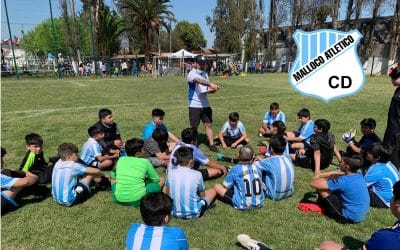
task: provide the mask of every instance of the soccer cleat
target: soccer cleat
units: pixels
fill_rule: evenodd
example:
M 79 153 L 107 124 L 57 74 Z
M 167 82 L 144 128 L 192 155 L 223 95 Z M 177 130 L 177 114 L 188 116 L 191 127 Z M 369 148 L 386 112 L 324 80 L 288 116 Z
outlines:
M 237 239 L 242 246 L 247 249 L 252 250 L 270 250 L 270 248 L 263 243 L 250 238 L 251 237 L 245 234 L 239 234 L 237 237 Z
M 218 153 L 220 152 L 216 146 L 214 145 L 210 145 L 209 148 L 210 151 Z
M 342 138 L 342 140 L 346 143 L 350 143 L 354 138 L 356 134 L 356 130 L 352 130 L 351 128 L 351 130 L 343 134 L 341 138 Z

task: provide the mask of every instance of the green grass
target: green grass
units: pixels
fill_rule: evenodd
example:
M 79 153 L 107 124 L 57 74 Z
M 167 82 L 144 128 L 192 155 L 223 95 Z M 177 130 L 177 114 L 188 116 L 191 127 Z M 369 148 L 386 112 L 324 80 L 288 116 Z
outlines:
M 8 151 L 5 161 L 8 168 L 18 168 L 24 154 L 24 135 L 35 131 L 45 139 L 44 150 L 46 157 L 55 155 L 57 146 L 64 142 L 72 142 L 81 147 L 87 138 L 87 128 L 97 120 L 97 111 L 104 107 L 110 108 L 125 140 L 134 137 L 139 137 L 145 123 L 149 121 L 152 108 L 160 107 L 166 111 L 165 121 L 169 129 L 177 135 L 188 126 L 187 91 L 186 81 L 183 77 L 149 78 L 78 79 L 47 80 L 27 79 L 17 81 L 3 78 L 1 85 L 1 130 L 2 134 L 1 143 Z M 308 186 L 313 172 L 296 167 L 295 194 L 290 198 L 277 202 L 266 200 L 263 209 L 247 212 L 238 211 L 218 201 L 201 219 L 190 221 L 173 219 L 169 225 L 182 227 L 186 233 L 190 246 L 205 249 L 240 249 L 236 244 L 236 236 L 243 232 L 264 242 L 274 249 L 312 249 L 324 240 L 333 240 L 347 244 L 352 249 L 356 248 L 379 228 L 390 225 L 394 220 L 389 210 L 371 209 L 364 222 L 354 225 L 342 225 L 319 215 L 302 213 L 296 208 L 303 195 L 313 190 Z M 296 130 L 298 126 L 296 114 L 299 109 L 305 107 L 310 108 L 313 119 L 325 118 L 332 122 L 331 131 L 338 137 L 350 128 L 359 129 L 359 123 L 365 116 L 377 119 L 377 133 L 383 137 L 390 98 L 394 90 L 386 77 L 368 78 L 363 89 L 356 95 L 326 103 L 296 93 L 287 83 L 287 75 L 277 74 L 213 79 L 224 87 L 210 98 L 214 113 L 214 133 L 218 131 L 230 112 L 237 111 L 251 138 L 253 147 L 257 142 L 257 129 L 270 102 L 277 101 L 287 116 L 288 130 Z M 112 204 L 110 192 L 98 192 L 83 204 L 69 208 L 60 207 L 51 198 L 35 203 L 29 203 L 17 210 L 2 217 L 1 245 L 5 249 L 123 249 L 125 237 L 130 224 L 141 220 L 138 209 Z M 212 160 L 216 156 L 209 152 L 205 145 L 200 146 Z M 205 183 L 208 187 L 217 182 L 222 182 L 223 178 Z M 224 154 L 232 156 L 237 153 L 227 149 Z M 345 145 L 338 139 L 339 148 L 344 149 Z

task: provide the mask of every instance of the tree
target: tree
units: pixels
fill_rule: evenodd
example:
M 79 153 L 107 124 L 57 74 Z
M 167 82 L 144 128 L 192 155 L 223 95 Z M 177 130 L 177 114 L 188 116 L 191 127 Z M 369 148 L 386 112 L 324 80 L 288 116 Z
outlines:
M 97 51 L 98 49 L 98 55 L 104 57 L 108 57 L 115 53 L 119 52 L 120 44 L 120 38 L 121 34 L 125 31 L 125 27 L 123 21 L 114 11 L 110 11 L 106 8 L 101 12 L 100 17 L 100 25 L 99 29 L 100 33 L 98 36 L 98 40 L 97 42 L 98 46 Z
M 177 24 L 173 32 L 176 33 L 176 36 L 179 37 L 182 41 L 184 45 L 185 49 L 192 51 L 195 50 L 199 50 L 200 47 L 202 47 L 206 46 L 206 41 L 204 37 L 203 33 L 198 23 L 191 23 L 186 20 L 182 21 L 177 23 Z
M 119 0 L 117 4 L 122 11 L 126 23 L 129 29 L 137 30 L 137 33 L 140 34 L 143 39 L 143 46 L 146 57 L 150 55 L 152 40 L 151 33 L 155 31 L 158 35 L 161 26 L 168 28 L 169 21 L 174 21 L 174 14 L 168 10 L 172 5 L 167 4 L 171 1 L 167 0 Z
M 400 1 L 397 1 L 394 9 L 392 26 L 391 39 L 391 43 L 389 57 L 390 63 L 392 63 L 396 61 L 399 62 L 400 60 Z

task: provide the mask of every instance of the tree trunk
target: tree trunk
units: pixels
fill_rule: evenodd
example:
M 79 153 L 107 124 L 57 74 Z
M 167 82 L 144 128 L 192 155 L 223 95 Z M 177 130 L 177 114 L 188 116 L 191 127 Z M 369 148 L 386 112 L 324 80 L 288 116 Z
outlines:
M 345 31 L 349 30 L 350 28 L 350 22 L 351 16 L 353 12 L 353 2 L 354 4 L 353 0 L 348 0 L 348 2 L 346 12 L 345 23 L 344 27 Z
M 394 63 L 395 61 L 400 62 L 400 1 L 397 1 L 397 3 L 394 11 L 392 24 L 391 41 L 389 57 L 389 65 Z
M 338 23 L 338 12 L 339 8 L 340 0 L 333 0 L 332 7 L 332 23 L 333 29 L 337 29 Z

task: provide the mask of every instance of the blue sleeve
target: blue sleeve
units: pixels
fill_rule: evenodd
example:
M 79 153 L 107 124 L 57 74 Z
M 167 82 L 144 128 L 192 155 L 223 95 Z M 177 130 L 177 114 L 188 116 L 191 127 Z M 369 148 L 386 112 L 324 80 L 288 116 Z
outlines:
M 382 179 L 382 171 L 380 171 L 376 165 L 372 165 L 367 172 L 364 177 L 364 179 L 366 183 L 367 187 L 369 187 L 373 185 L 373 184 L 377 182 L 381 179 Z
M 198 147 L 194 148 L 193 155 L 194 153 L 194 159 L 199 162 L 200 162 L 201 165 L 206 165 L 209 161 L 209 160 L 205 154 L 198 148 L 196 148 Z
M 188 242 L 186 236 L 184 232 L 180 227 L 179 230 L 177 232 L 177 239 L 179 247 L 179 250 L 185 250 L 189 249 Z
M 280 120 L 285 124 L 286 124 L 286 120 L 285 115 L 283 112 L 280 112 L 281 116 Z
M 304 139 L 307 139 L 311 137 L 314 133 L 314 123 L 311 121 L 309 121 L 309 122 L 305 124 L 302 130 L 300 135 L 299 136 Z
M 229 189 L 233 187 L 235 179 L 236 171 L 237 171 L 236 168 L 232 168 L 228 173 L 223 183 L 223 187 L 224 186 Z
M 78 175 L 84 175 L 86 172 L 87 167 L 84 165 L 79 163 L 75 163 L 74 166 L 74 172 Z
M 242 135 L 244 132 L 246 132 L 246 130 L 243 124 L 244 123 L 239 122 L 238 127 Z
M 229 123 L 227 122 L 225 122 L 222 127 L 221 130 L 223 132 L 227 131 L 229 127 Z
M 205 187 L 204 183 L 203 178 L 200 172 L 198 172 L 198 176 L 199 190 L 197 191 L 201 192 L 205 191 Z
M 267 112 L 264 117 L 263 122 L 264 123 L 268 123 L 271 117 L 271 116 L 270 112 Z
M 124 249 L 128 250 L 133 248 L 133 246 L 134 236 L 137 229 L 137 225 L 136 224 L 132 224 L 129 229 L 126 237 L 126 248 Z
M 343 189 L 344 185 L 345 185 L 342 177 L 340 177 L 335 179 L 329 180 L 327 182 L 328 186 L 330 191 L 341 190 Z
M 150 123 L 148 123 L 145 127 L 142 134 L 142 139 L 145 140 L 151 136 L 152 136 L 152 134 L 154 130 Z

